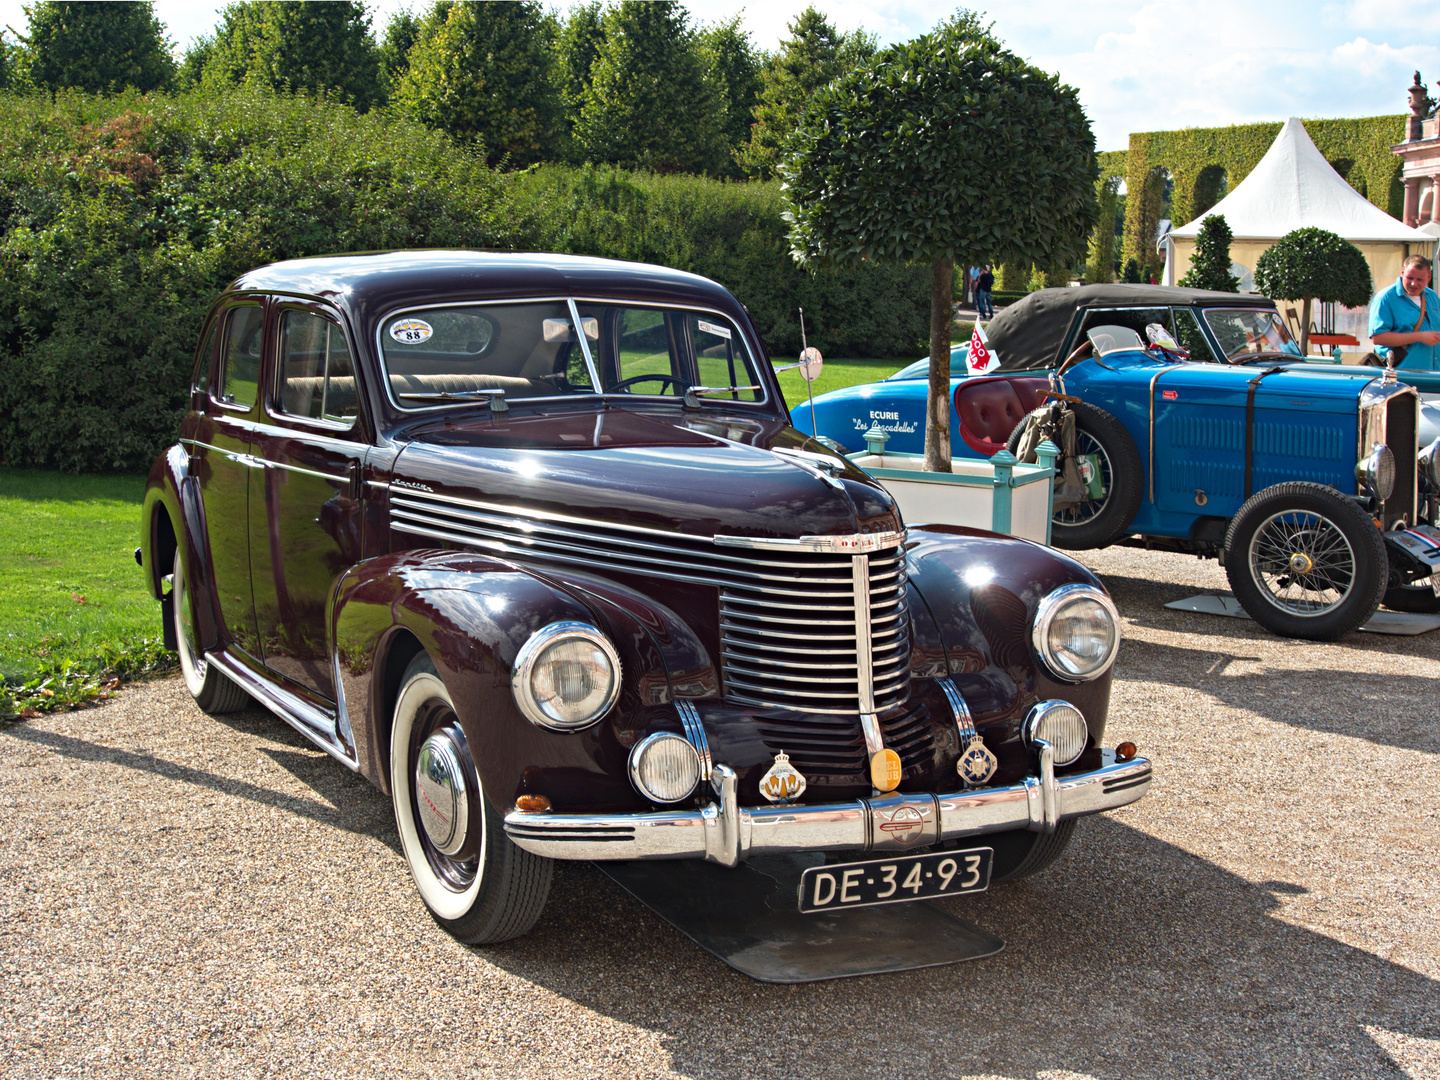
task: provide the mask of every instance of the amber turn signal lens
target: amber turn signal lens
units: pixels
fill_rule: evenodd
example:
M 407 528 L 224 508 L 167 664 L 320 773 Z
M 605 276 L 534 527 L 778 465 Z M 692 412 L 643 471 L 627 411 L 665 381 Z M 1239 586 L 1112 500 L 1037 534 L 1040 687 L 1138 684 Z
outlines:
M 1135 757 L 1137 753 L 1137 746 L 1132 742 L 1126 741 L 1118 744 L 1115 749 L 1115 753 L 1116 761 L 1120 763 L 1129 761 Z
M 552 805 L 549 799 L 542 795 L 520 795 L 516 801 L 516 809 L 522 812 L 542 812 L 549 811 Z

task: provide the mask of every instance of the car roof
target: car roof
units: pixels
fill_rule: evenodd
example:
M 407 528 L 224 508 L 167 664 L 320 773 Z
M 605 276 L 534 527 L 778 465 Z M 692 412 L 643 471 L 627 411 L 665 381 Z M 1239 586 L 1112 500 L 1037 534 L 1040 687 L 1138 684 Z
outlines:
M 1191 305 L 1275 308 L 1272 300 L 1255 293 L 1235 293 L 1166 286 L 1119 284 L 1099 284 L 1086 286 L 1043 289 L 1029 294 L 1000 311 L 986 327 L 988 341 L 999 360 L 999 371 L 1031 370 L 1057 366 L 1063 357 L 1058 356 L 1077 309 Z
M 466 250 L 406 250 L 320 256 L 276 262 L 245 273 L 226 291 L 257 291 L 298 294 L 330 300 L 362 321 L 408 305 L 452 300 L 501 299 L 537 296 L 571 296 L 702 306 L 735 312 L 740 305 L 724 287 L 699 275 L 654 265 L 552 253 L 519 253 Z

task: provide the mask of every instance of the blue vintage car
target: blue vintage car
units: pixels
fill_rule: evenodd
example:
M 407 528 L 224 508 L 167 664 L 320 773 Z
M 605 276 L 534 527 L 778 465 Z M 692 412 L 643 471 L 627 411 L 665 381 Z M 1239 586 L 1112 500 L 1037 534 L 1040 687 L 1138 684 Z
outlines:
M 1057 478 L 1053 540 L 1059 546 L 1083 550 L 1134 537 L 1148 546 L 1220 557 L 1236 597 L 1255 621 L 1282 635 L 1327 641 L 1355 629 L 1371 617 L 1380 603 L 1403 611 L 1440 611 L 1436 571 L 1440 559 L 1440 430 L 1414 388 L 1372 368 L 1269 363 L 1220 365 L 1185 361 L 1161 326 L 1151 327 L 1147 344 L 1129 326 L 1095 326 L 1046 386 L 1050 402 L 1036 409 L 1006 442 L 1024 460 L 1043 437 L 1062 447 L 1062 473 Z M 1017 394 L 1029 393 L 1033 377 L 1019 375 Z

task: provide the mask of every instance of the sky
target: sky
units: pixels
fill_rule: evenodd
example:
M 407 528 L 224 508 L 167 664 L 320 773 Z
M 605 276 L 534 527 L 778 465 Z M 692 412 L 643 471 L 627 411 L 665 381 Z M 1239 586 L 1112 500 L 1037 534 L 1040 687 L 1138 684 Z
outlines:
M 1287 116 L 1334 118 L 1400 114 L 1408 110 L 1406 90 L 1418 68 L 1436 97 L 1440 68 L 1440 3 L 1373 0 L 1010 0 L 1005 3 L 976 1 L 975 6 L 1010 50 L 1077 88 L 1101 150 L 1125 149 L 1131 132 L 1284 120 Z M 882 45 L 909 40 L 954 13 L 955 4 L 914 0 L 837 0 L 815 3 L 840 30 L 874 33 Z M 774 51 L 807 0 L 768 0 L 743 6 L 724 0 L 692 0 L 686 5 L 695 23 L 715 23 L 741 13 L 742 25 L 759 48 Z M 214 28 L 221 6 L 175 0 L 156 0 L 156 12 L 178 49 Z M 375 29 L 380 31 L 395 11 L 428 7 L 424 0 L 371 0 Z M 0 24 L 24 32 L 23 0 L 0 0 Z

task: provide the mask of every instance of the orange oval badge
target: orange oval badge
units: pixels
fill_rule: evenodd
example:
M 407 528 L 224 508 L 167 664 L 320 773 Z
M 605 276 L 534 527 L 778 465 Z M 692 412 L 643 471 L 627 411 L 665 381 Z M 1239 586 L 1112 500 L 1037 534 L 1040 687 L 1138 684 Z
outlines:
M 900 758 L 896 752 L 887 748 L 879 751 L 872 756 L 870 764 L 871 779 L 874 787 L 881 791 L 886 792 L 894 790 L 900 782 L 902 768 Z

